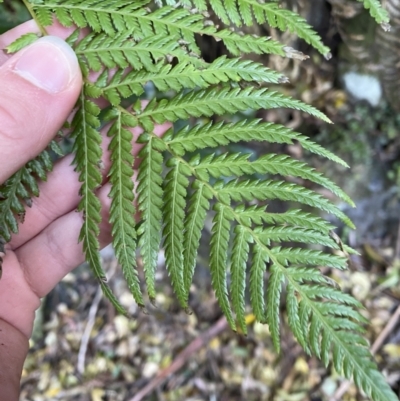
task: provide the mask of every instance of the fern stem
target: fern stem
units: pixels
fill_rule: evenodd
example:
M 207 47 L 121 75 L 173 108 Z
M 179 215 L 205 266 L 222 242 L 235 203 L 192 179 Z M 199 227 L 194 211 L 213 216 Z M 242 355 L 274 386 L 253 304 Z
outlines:
M 30 4 L 28 0 L 22 0 L 25 6 L 32 17 L 36 23 L 40 31 L 43 36 L 47 36 L 48 34 L 48 33 L 44 27 L 39 21 L 34 10 L 33 9 L 32 5 Z

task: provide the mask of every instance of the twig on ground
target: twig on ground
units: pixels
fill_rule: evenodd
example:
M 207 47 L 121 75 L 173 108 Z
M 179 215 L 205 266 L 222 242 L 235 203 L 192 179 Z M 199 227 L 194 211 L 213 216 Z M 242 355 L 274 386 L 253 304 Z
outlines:
M 82 337 L 78 355 L 77 369 L 79 374 L 83 374 L 85 370 L 85 361 L 87 349 L 90 338 L 91 333 L 95 324 L 95 320 L 99 305 L 101 301 L 103 295 L 100 286 L 99 286 L 96 293 L 89 311 L 87 323 Z M 111 267 L 107 277 L 110 278 L 115 274 L 117 266 L 117 262 L 115 260 L 114 263 L 111 263 Z
M 140 401 L 144 399 L 144 397 L 159 387 L 169 376 L 177 371 L 184 366 L 191 356 L 207 344 L 209 341 L 227 328 L 228 324 L 225 317 L 222 317 L 212 326 L 206 331 L 193 340 L 183 351 L 179 353 L 173 362 L 166 368 L 161 371 L 143 388 L 129 401 Z
M 374 355 L 380 348 L 383 344 L 388 335 L 391 333 L 398 321 L 400 316 L 400 304 L 395 312 L 389 320 L 384 328 L 374 342 L 371 348 L 372 355 Z M 344 395 L 348 390 L 352 383 L 351 381 L 345 380 L 340 386 L 335 393 L 330 399 L 330 401 L 339 401 Z
M 102 298 L 102 291 L 100 287 L 97 290 L 97 291 L 92 304 L 89 311 L 88 320 L 82 337 L 78 355 L 77 369 L 80 374 L 83 374 L 85 370 L 85 360 L 88 344 L 90 339 L 90 335 L 93 329 L 97 312 L 100 302 Z
M 378 351 L 383 344 L 388 335 L 392 332 L 400 317 L 400 304 L 380 334 L 375 341 L 371 348 L 371 353 L 374 354 Z

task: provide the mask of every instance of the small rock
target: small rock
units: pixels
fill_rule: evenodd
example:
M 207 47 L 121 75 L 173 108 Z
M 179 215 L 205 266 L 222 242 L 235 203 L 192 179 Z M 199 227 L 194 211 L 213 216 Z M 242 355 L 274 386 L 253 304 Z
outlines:
M 352 71 L 344 74 L 343 78 L 346 90 L 355 98 L 359 100 L 365 100 L 369 102 L 374 107 L 378 105 L 381 99 L 382 95 L 382 90 L 381 85 L 379 81 L 376 77 L 369 75 L 365 75 Z

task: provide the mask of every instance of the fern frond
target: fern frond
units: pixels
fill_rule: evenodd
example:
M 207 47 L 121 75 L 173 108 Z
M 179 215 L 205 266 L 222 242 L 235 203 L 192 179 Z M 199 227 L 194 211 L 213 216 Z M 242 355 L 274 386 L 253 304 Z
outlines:
M 325 211 L 336 216 L 350 227 L 354 228 L 354 225 L 351 221 L 344 213 L 322 196 L 314 192 L 296 184 L 280 182 L 270 181 L 251 180 L 241 181 L 233 180 L 224 185 L 221 183 L 218 187 L 218 193 L 221 198 L 228 201 L 231 199 L 238 201 L 258 199 L 258 200 L 277 199 L 302 203 Z
M 0 237 L 8 243 L 11 239 L 11 233 L 18 233 L 18 222 L 15 215 L 23 215 L 25 211 L 25 207 L 22 203 L 24 199 L 30 199 L 30 194 L 22 183 L 23 174 L 29 176 L 29 173 L 24 167 L 10 177 L 1 188 L 0 195 Z M 33 180 L 35 186 L 31 189 L 38 194 L 36 180 Z
M 277 352 L 280 352 L 280 330 L 279 332 L 280 324 L 280 297 L 285 277 L 281 270 L 273 263 L 270 268 L 270 275 L 268 280 L 267 293 L 267 304 L 265 320 L 268 324 L 270 330 L 273 343 L 275 348 Z
M 212 8 L 216 15 L 221 19 L 224 24 L 230 24 L 230 20 L 232 20 L 235 25 L 237 25 L 241 23 L 241 19 L 236 8 L 236 6 L 233 7 L 228 5 L 233 5 L 234 1 L 230 0 L 217 0 L 212 3 Z M 228 3 L 227 7 L 225 7 L 225 3 Z
M 35 33 L 28 33 L 23 35 L 6 47 L 7 52 L 9 53 L 13 53 L 17 52 L 23 48 L 35 42 L 39 37 L 39 35 Z
M 304 333 L 304 329 L 302 325 L 299 314 L 299 302 L 295 292 L 290 282 L 287 286 L 286 303 L 289 327 L 291 328 L 295 337 L 306 352 L 310 354 L 310 349 L 305 337 Z M 312 280 L 316 279 L 313 277 L 320 277 L 321 282 L 324 282 L 324 276 L 320 275 L 318 270 L 314 269 L 312 270 L 308 269 L 304 269 L 298 268 L 298 273 L 301 277 L 308 276 Z
M 95 71 L 99 71 L 106 67 L 110 69 L 118 67 L 123 70 L 130 67 L 136 70 L 157 71 L 156 63 L 160 60 L 170 57 L 176 57 L 181 61 L 192 62 L 198 65 L 203 65 L 197 58 L 188 56 L 179 46 L 178 37 L 160 36 L 161 35 L 146 38 L 137 43 L 130 38 L 130 33 L 124 33 L 113 36 L 102 34 L 90 33 L 76 45 L 75 50 L 76 54 L 85 60 L 91 70 Z
M 51 13 L 54 12 L 62 25 L 69 26 L 74 24 L 80 28 L 91 27 L 95 33 L 104 32 L 110 36 L 114 36 L 119 32 L 130 32 L 135 40 L 139 40 L 157 35 L 166 37 L 171 36 L 178 36 L 186 42 L 190 51 L 200 55 L 200 51 L 196 43 L 195 34 L 214 36 L 216 40 L 222 40 L 230 52 L 234 55 L 239 55 L 240 53 L 275 54 L 282 56 L 293 57 L 293 52 L 285 50 L 284 44 L 266 37 L 255 38 L 250 35 L 240 35 L 229 30 L 218 30 L 213 26 L 207 26 L 203 15 L 196 13 L 192 13 L 188 10 L 166 6 L 154 11 L 142 7 L 144 2 L 136 2 L 132 4 L 121 1 L 110 7 L 107 0 L 73 0 L 69 1 L 61 0 L 46 0 L 46 2 L 34 4 L 34 9 L 42 25 L 47 26 L 52 24 Z
M 324 176 L 308 166 L 306 163 L 300 162 L 287 155 L 266 154 L 251 162 L 249 160 L 251 154 L 243 154 L 239 153 L 235 154 L 230 153 L 217 156 L 212 154 L 199 161 L 194 168 L 198 174 L 208 180 L 207 173 L 216 178 L 223 176 L 234 176 L 239 177 L 245 174 L 277 174 L 302 178 L 316 183 L 326 188 L 340 198 L 344 200 L 352 206 L 355 206 L 353 201 L 335 184 Z
M 188 209 L 184 224 L 185 231 L 184 232 L 183 252 L 184 266 L 183 279 L 186 298 L 189 294 L 190 288 L 193 278 L 196 262 L 197 250 L 199 246 L 201 234 L 209 207 L 210 203 L 209 201 L 213 195 L 207 186 L 203 183 L 199 183 L 199 181 L 195 181 L 193 185 L 193 192 L 188 201 L 189 206 Z
M 329 359 L 329 350 L 333 351 L 333 362 L 338 372 L 342 372 L 348 378 L 354 377 L 356 384 L 369 396 L 376 400 L 395 400 L 396 398 L 381 374 L 377 372 L 376 367 L 371 361 L 369 352 L 364 339 L 353 331 L 361 327 L 344 316 L 353 315 L 350 308 L 335 308 L 339 305 L 322 302 L 313 302 L 307 295 L 307 290 L 303 293 L 297 291 L 301 288 L 293 279 L 287 289 L 300 295 L 300 309 L 304 310 L 300 317 L 301 327 L 305 329 L 305 337 L 310 346 L 312 351 L 326 361 Z M 319 296 L 324 297 L 325 287 L 321 287 Z M 343 294 L 337 290 L 339 299 Z M 355 318 L 360 317 L 355 314 Z
M 228 251 L 230 232 L 230 222 L 233 218 L 229 208 L 219 203 L 217 203 L 214 208 L 216 212 L 213 221 L 212 233 L 210 245 L 210 268 L 212 281 L 212 285 L 215 291 L 221 309 L 226 317 L 231 329 L 236 330 L 236 325 L 233 317 L 228 295 L 227 284 L 226 280 L 228 255 Z
M 136 302 L 139 306 L 144 307 L 144 302 L 141 291 L 136 266 L 136 237 L 135 222 L 134 218 L 135 214 L 135 208 L 133 204 L 134 198 L 133 190 L 134 190 L 133 178 L 134 174 L 133 167 L 134 162 L 132 141 L 134 136 L 126 127 L 131 127 L 131 122 L 126 114 L 122 114 L 120 110 L 115 109 L 108 113 L 108 119 L 116 119 L 108 131 L 108 136 L 112 137 L 109 147 L 111 154 L 112 165 L 109 172 L 110 182 L 112 186 L 109 196 L 112 199 L 110 209 L 110 215 L 109 220 L 112 225 L 112 242 L 117 259 L 122 267 L 122 271 L 127 282 L 128 287 L 133 295 Z
M 332 351 L 335 368 L 338 372 L 342 372 L 348 378 L 353 378 L 358 386 L 369 396 L 376 400 L 393 400 L 397 398 L 373 363 L 365 340 L 358 334 L 362 329 L 358 322 L 365 322 L 365 318 L 353 309 L 360 306 L 359 302 L 335 288 L 325 285 L 319 277 L 312 278 L 314 272 L 316 276 L 322 275 L 317 268 L 313 271 L 308 269 L 286 268 L 280 263 L 265 245 L 261 245 L 257 233 L 253 232 L 253 238 L 259 246 L 264 247 L 264 252 L 271 261 L 271 276 L 268 282 L 267 293 L 276 295 L 268 297 L 267 318 L 275 346 L 279 348 L 279 301 L 282 283 L 286 281 L 287 302 L 288 321 L 293 332 L 300 343 L 304 345 L 307 351 L 311 351 L 325 361 L 329 360 L 330 351 Z M 316 285 L 308 285 L 303 283 L 308 281 L 320 283 Z M 307 276 L 302 277 L 303 271 Z
M 187 295 L 183 286 L 184 280 L 183 281 L 184 262 L 182 245 L 183 243 L 184 219 L 184 212 L 186 205 L 186 189 L 190 183 L 186 177 L 192 175 L 187 166 L 177 159 L 171 159 L 169 162 L 169 167 L 174 167 L 167 173 L 164 189 L 164 215 L 168 216 L 165 222 L 164 230 L 163 230 L 166 261 L 166 266 L 174 289 L 181 306 L 187 309 Z
M 98 117 L 100 110 L 94 103 L 86 99 L 84 93 L 84 89 L 82 89 L 79 101 L 80 108 L 75 115 L 71 125 L 73 130 L 71 135 L 75 140 L 73 149 L 75 154 L 74 163 L 79 174 L 79 180 L 82 184 L 80 191 L 81 198 L 77 210 L 83 212 L 83 224 L 78 240 L 82 242 L 84 252 L 87 260 L 94 273 L 95 277 L 99 280 L 104 293 L 120 313 L 125 313 L 124 309 L 117 300 L 105 283 L 107 280 L 105 273 L 102 268 L 99 250 L 100 247 L 98 239 L 100 232 L 99 225 L 101 221 L 101 205 L 99 200 L 94 193 L 101 185 L 102 181 L 102 176 L 100 170 L 102 152 L 101 145 L 101 136 L 97 129 L 101 125 Z
M 238 56 L 242 53 L 269 54 L 275 54 L 284 57 L 292 58 L 298 56 L 279 42 L 267 37 L 255 37 L 251 35 L 243 35 L 227 30 L 219 30 L 210 34 L 218 41 L 222 40 L 230 53 L 234 56 Z M 302 53 L 297 57 L 302 58 Z
M 306 20 L 293 11 L 282 8 L 275 2 L 270 2 L 262 4 L 254 0 L 238 0 L 240 6 L 241 3 L 242 9 L 248 5 L 252 8 L 257 22 L 262 23 L 267 22 L 272 27 L 278 28 L 283 31 L 289 31 L 294 33 L 320 52 L 324 57 L 329 57 L 330 50 L 328 47 L 324 46 L 319 36 L 312 27 L 308 24 Z
M 253 240 L 248 232 L 244 227 L 237 225 L 234 231 L 235 233 L 233 243 L 231 271 L 231 281 L 230 290 L 233 308 L 236 315 L 237 326 L 240 328 L 243 334 L 247 334 L 247 329 L 245 315 L 245 295 L 246 273 L 247 261 L 250 249 L 249 243 Z
M 327 189 L 352 206 L 352 200 L 336 185 L 313 168 L 287 155 L 268 154 L 263 156 L 236 154 L 226 148 L 211 154 L 202 150 L 252 140 L 284 144 L 299 144 L 303 149 L 348 167 L 343 160 L 302 135 L 280 125 L 253 119 L 238 121 L 229 115 L 283 107 L 301 111 L 329 123 L 329 118 L 313 107 L 280 93 L 265 88 L 265 84 L 288 82 L 285 77 L 257 63 L 240 58 L 244 53 L 271 54 L 302 59 L 306 56 L 273 39 L 245 34 L 239 30 L 241 25 L 263 24 L 296 34 L 326 56 L 329 52 L 315 31 L 298 14 L 283 8 L 275 1 L 239 0 L 156 0 L 155 5 L 147 0 L 28 0 L 41 32 L 57 18 L 63 26 L 78 27 L 67 41 L 72 45 L 79 59 L 85 83 L 72 124 L 76 170 L 82 183 L 78 210 L 83 212 L 84 221 L 80 236 L 86 256 L 105 294 L 121 313 L 122 308 L 106 284 L 99 254 L 100 203 L 95 193 L 103 181 L 101 169 L 101 128 L 104 121 L 109 123 L 111 167 L 108 177 L 111 187 L 110 219 L 115 250 L 130 289 L 137 303 L 144 306 L 136 264 L 136 250 L 139 246 L 148 294 L 151 301 L 156 298 L 155 277 L 160 246 L 164 239 L 166 267 L 179 302 L 186 310 L 202 231 L 211 204 L 214 212 L 210 243 L 210 266 L 212 282 L 219 304 L 231 327 L 246 332 L 245 311 L 245 292 L 247 284 L 254 313 L 259 321 L 268 323 L 274 345 L 279 351 L 282 296 L 286 298 L 285 317 L 296 338 L 306 351 L 320 357 L 326 365 L 332 358 L 335 367 L 376 401 L 392 401 L 394 396 L 373 363 L 363 333 L 364 318 L 357 310 L 362 305 L 350 296 L 341 292 L 338 285 L 319 269 L 346 269 L 347 258 L 338 255 L 351 250 L 332 235 L 332 226 L 323 219 L 301 210 L 274 213 L 265 204 L 273 200 L 302 204 L 336 216 L 353 229 L 353 223 L 338 207 L 314 190 L 284 181 L 286 176 L 309 181 Z M 0 188 L 0 211 L 4 202 L 8 214 L 0 215 L 0 235 L 6 236 L 17 229 L 18 213 L 22 213 L 24 200 L 37 193 L 33 176 L 45 177 L 47 168 L 42 161 L 31 161 L 33 174 L 22 169 L 9 185 Z M 223 44 L 233 58 L 221 57 L 210 64 L 204 61 L 196 40 L 206 35 Z M 137 180 L 137 214 L 134 204 L 134 161 L 131 127 L 142 127 L 143 131 L 138 140 L 143 146 L 139 153 L 140 163 Z M 377 0 L 362 0 L 373 16 L 385 26 L 387 20 Z M 189 120 L 189 125 L 176 133 L 173 127 L 162 137 L 158 137 L 156 124 L 173 123 L 180 127 L 186 123 L 178 120 Z M 153 95 L 148 105 L 142 108 L 139 98 L 150 87 L 164 93 L 162 101 Z M 234 26 L 220 28 L 208 19 L 207 9 L 212 8 L 223 23 Z M 13 45 L 14 50 L 35 38 L 29 35 Z M 104 99 L 112 103 L 102 111 L 95 103 L 104 104 Z M 83 35 L 82 28 L 89 28 L 91 33 Z M 141 214 L 137 230 L 134 219 Z M 314 249 L 305 249 L 304 244 L 312 244 Z
M 300 283 L 313 283 L 330 285 L 338 288 L 338 284 L 333 280 L 328 277 L 321 274 L 318 268 L 295 266 L 291 266 L 286 269 L 292 278 Z M 312 263 L 314 262 L 307 263 L 303 263 L 303 265 L 306 264 L 312 265 L 327 266 L 322 259 L 322 262 Z M 308 251 L 304 249 L 299 249 L 287 248 L 283 250 L 288 250 L 289 252 L 293 251 Z M 275 252 L 275 248 L 271 248 L 271 251 L 275 256 L 279 256 L 279 252 Z M 287 261 L 282 262 L 277 258 L 282 265 L 286 265 Z M 327 261 L 331 255 L 325 255 Z M 322 255 L 324 254 L 320 251 L 315 251 Z
M 377 23 L 381 24 L 384 30 L 390 30 L 390 24 L 389 26 L 390 18 L 388 12 L 383 8 L 381 2 L 378 0 L 358 0 L 356 1 L 362 2 L 365 8 L 369 10 L 371 16 L 375 19 Z
M 284 95 L 265 89 L 255 89 L 250 87 L 245 89 L 237 88 L 233 89 L 229 88 L 218 89 L 214 88 L 208 90 L 192 91 L 186 94 L 181 94 L 170 100 L 164 99 L 157 103 L 154 101 L 150 102 L 139 117 L 139 119 L 151 117 L 157 123 L 163 123 L 167 121 L 176 121 L 179 119 L 187 119 L 191 117 L 210 116 L 215 115 L 232 114 L 249 109 L 270 109 L 284 107 L 302 111 L 328 122 L 331 122 L 325 115 L 313 107 Z
M 162 155 L 158 150 L 155 143 L 156 141 L 150 134 L 142 134 L 139 139 L 139 143 L 145 143 L 144 148 L 140 151 L 139 156 L 142 160 L 139 167 L 138 178 L 139 184 L 137 188 L 138 198 L 138 208 L 142 215 L 142 220 L 138 228 L 139 242 L 143 262 L 148 293 L 151 300 L 154 301 L 156 295 L 155 286 L 155 273 L 157 266 L 158 253 L 161 241 L 161 229 L 163 198 L 163 190 L 161 186 L 163 181 L 162 176 L 162 165 L 163 159 Z
M 263 248 L 256 243 L 254 243 L 253 248 L 253 255 L 250 268 L 250 276 L 249 280 L 250 286 L 249 290 L 250 294 L 250 301 L 254 315 L 258 321 L 264 323 L 266 322 L 265 299 L 265 286 L 264 284 L 265 280 L 264 276 L 267 269 L 267 264 L 270 260 L 268 255 Z
M 284 266 L 296 265 L 311 266 L 323 266 L 343 270 L 347 269 L 347 259 L 340 256 L 327 254 L 321 251 L 299 248 L 275 247 L 271 248 L 271 252 L 279 263 Z M 307 278 L 307 282 L 311 280 L 311 278 Z M 305 279 L 305 275 L 301 277 Z
M 105 274 L 102 270 L 98 251 L 100 246 L 97 238 L 100 234 L 99 227 L 101 220 L 101 206 L 100 202 L 93 192 L 101 186 L 102 178 L 99 168 L 101 161 L 102 151 L 100 146 L 101 142 L 101 137 L 97 129 L 101 125 L 98 116 L 100 109 L 92 102 L 86 100 L 82 91 L 80 98 L 80 110 L 76 114 L 72 123 L 73 132 L 71 136 L 75 139 L 74 145 L 76 170 L 79 174 L 79 181 L 83 183 L 80 192 L 82 198 L 77 209 L 84 212 L 84 223 L 80 235 L 80 241 L 83 241 L 84 251 L 89 253 L 87 254 L 91 267 L 94 269 L 96 277 L 102 281 L 106 280 Z M 89 215 L 89 220 L 85 217 Z
M 140 40 L 154 35 L 171 36 L 177 35 L 188 42 L 192 51 L 197 50 L 193 35 L 204 27 L 203 21 L 204 17 L 200 14 L 191 14 L 188 10 L 171 7 L 166 7 L 153 11 L 144 7 L 150 1 L 146 0 L 131 2 L 120 0 L 114 3 L 112 8 L 107 0 L 93 0 L 89 1 L 77 0 L 47 0 L 46 2 L 34 4 L 34 9 L 42 25 L 46 26 L 51 25 L 51 12 L 54 12 L 61 24 L 68 27 L 74 24 L 80 28 L 90 27 L 96 33 L 104 32 L 111 37 L 123 32 L 131 32 L 135 40 Z
M 303 39 L 326 57 L 329 53 L 330 49 L 323 45 L 320 37 L 316 33 L 314 29 L 308 24 L 306 20 L 294 12 L 280 7 L 278 3 L 274 2 L 270 2 L 262 3 L 255 0 L 219 0 L 217 1 L 210 1 L 210 5 L 218 17 L 226 24 L 230 24 L 231 22 L 237 26 L 241 25 L 242 21 L 249 26 L 253 25 L 253 15 L 258 24 L 262 24 L 267 22 L 272 28 L 278 28 L 283 31 L 289 31 L 296 34 L 299 37 Z
M 182 62 L 173 67 L 170 65 L 164 65 L 162 62 L 155 66 L 155 71 L 132 71 L 125 76 L 122 72 L 115 74 L 109 83 L 103 84 L 104 76 L 99 77 L 97 85 L 101 88 L 102 94 L 113 104 L 119 104 L 122 98 L 127 98 L 133 94 L 138 96 L 144 93 L 144 85 L 151 81 L 157 89 L 163 92 L 170 90 L 180 91 L 184 89 L 204 88 L 204 89 L 216 84 L 230 82 L 238 82 L 242 81 L 264 83 L 279 83 L 286 82 L 286 78 L 281 74 L 267 68 L 260 64 L 248 60 L 232 59 L 221 57 L 215 60 L 211 65 L 192 57 L 190 63 Z M 169 53 L 166 49 L 164 53 Z
M 32 196 L 39 197 L 39 188 L 37 182 L 37 178 L 46 182 L 48 172 L 52 170 L 53 164 L 47 150 L 45 150 L 35 159 L 29 162 L 9 178 L 0 188 L 0 241 L 3 240 L 7 242 L 11 240 L 12 233 L 18 233 L 18 227 L 19 221 L 24 221 L 25 209 L 26 205 L 30 206 L 32 202 L 31 200 Z
M 349 167 L 343 160 L 326 149 L 315 143 L 308 138 L 281 125 L 265 122 L 258 119 L 253 120 L 243 120 L 236 123 L 228 123 L 220 122 L 216 124 L 209 123 L 204 125 L 198 125 L 192 128 L 188 126 L 182 129 L 174 135 L 171 139 L 167 138 L 168 144 L 176 154 L 182 155 L 187 151 L 192 152 L 199 149 L 210 148 L 227 145 L 231 142 L 248 141 L 267 141 L 273 143 L 279 143 L 292 144 L 297 140 L 303 148 L 311 152 L 331 160 L 345 167 Z
M 317 244 L 322 245 L 328 247 L 332 249 L 340 249 L 336 242 L 327 235 L 323 235 L 319 232 L 314 230 L 294 227 L 288 226 L 281 226 L 279 227 L 257 228 L 256 231 L 261 241 L 268 246 L 273 242 L 295 242 L 311 244 Z
M 43 26 L 51 25 L 52 21 L 52 17 L 51 13 L 54 12 L 59 22 L 63 25 L 68 27 L 74 24 L 80 28 L 90 27 L 95 32 L 103 32 L 112 35 L 125 30 L 129 30 L 127 23 L 135 21 L 128 21 L 129 15 L 139 10 L 150 2 L 147 0 L 138 0 L 133 3 L 128 1 L 120 0 L 111 7 L 108 2 L 95 0 L 85 2 L 77 0 L 69 1 L 60 0 L 39 2 L 32 2 L 38 19 Z
M 199 10 L 200 11 L 206 11 L 207 9 L 207 4 L 206 0 L 180 0 L 185 2 L 185 5 L 190 6 L 188 5 L 193 4 L 195 8 Z
M 326 234 L 335 227 L 331 225 L 325 220 L 309 213 L 306 213 L 296 209 L 290 210 L 284 213 L 268 213 L 263 206 L 259 207 L 255 205 L 247 208 L 240 204 L 235 210 L 242 225 L 250 226 L 252 222 L 258 225 L 262 225 L 264 223 L 272 225 L 290 225 L 305 228 L 316 230 Z
M 354 320 L 366 323 L 367 321 L 360 313 L 353 309 L 349 309 L 344 305 L 348 305 L 359 308 L 363 308 L 362 307 L 361 303 L 354 298 L 348 294 L 342 292 L 337 288 L 323 286 L 320 284 L 307 284 L 302 287 L 303 293 L 310 299 L 322 299 L 327 300 L 327 299 L 342 303 L 337 307 L 337 314 L 343 316 L 352 317 Z M 329 308 L 329 302 L 324 301 L 324 306 L 328 306 L 327 311 Z M 364 330 L 361 327 L 360 330 Z

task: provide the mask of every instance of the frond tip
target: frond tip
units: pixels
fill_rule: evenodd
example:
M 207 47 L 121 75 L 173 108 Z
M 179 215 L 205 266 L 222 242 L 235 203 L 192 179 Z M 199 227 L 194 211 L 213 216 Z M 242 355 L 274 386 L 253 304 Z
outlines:
M 379 0 L 356 0 L 363 3 L 365 8 L 369 10 L 371 16 L 375 19 L 377 23 L 381 24 L 382 28 L 387 31 L 391 29 L 390 28 L 389 22 L 390 20 L 388 12 L 385 10 Z

